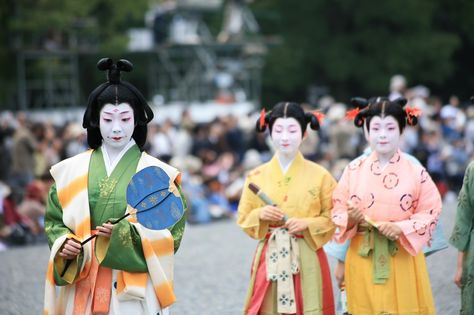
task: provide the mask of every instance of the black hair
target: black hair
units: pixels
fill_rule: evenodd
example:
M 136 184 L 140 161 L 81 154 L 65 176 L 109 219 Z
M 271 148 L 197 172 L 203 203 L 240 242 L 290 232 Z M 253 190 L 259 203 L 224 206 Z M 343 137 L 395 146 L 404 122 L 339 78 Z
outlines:
M 256 125 L 256 130 L 263 133 L 268 125 L 271 134 L 273 126 L 275 122 L 278 118 L 292 118 L 296 119 L 301 127 L 302 133 L 302 137 L 306 130 L 308 123 L 312 129 L 317 131 L 320 127 L 320 123 L 317 117 L 314 113 L 309 112 L 305 112 L 302 108 L 298 103 L 290 102 L 281 102 L 277 103 L 271 111 L 267 113 L 262 112 L 261 116 Z
M 357 114 L 354 119 L 355 126 L 360 128 L 365 125 L 367 131 L 369 131 L 371 119 L 375 116 L 378 116 L 383 118 L 387 116 L 392 116 L 398 123 L 401 134 L 407 124 L 414 126 L 417 124 L 418 120 L 416 116 L 412 114 L 408 114 L 404 107 L 408 101 L 405 98 L 401 97 L 391 101 L 385 97 L 373 97 L 368 100 L 359 97 L 351 98 L 351 104 L 358 108 L 362 108 Z
M 128 82 L 121 80 L 121 71 L 129 72 L 133 70 L 133 65 L 129 60 L 122 59 L 114 63 L 111 58 L 102 58 L 97 64 L 97 68 L 102 71 L 107 71 L 107 82 L 101 84 L 89 95 L 87 107 L 83 119 L 83 127 L 87 129 L 87 138 L 88 144 L 92 149 L 96 149 L 102 145 L 102 138 L 99 127 L 99 115 L 101 110 L 105 104 L 114 104 L 127 103 L 132 107 L 134 114 L 135 128 L 132 137 L 135 141 L 138 147 L 142 150 L 147 138 L 147 125 L 154 117 L 153 112 L 141 92 L 134 86 Z

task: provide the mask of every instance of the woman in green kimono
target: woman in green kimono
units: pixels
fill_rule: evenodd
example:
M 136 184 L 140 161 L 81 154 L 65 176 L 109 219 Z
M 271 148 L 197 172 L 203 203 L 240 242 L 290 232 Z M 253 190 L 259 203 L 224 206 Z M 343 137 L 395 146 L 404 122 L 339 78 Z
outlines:
M 457 265 L 454 282 L 461 290 L 461 314 L 474 314 L 474 236 L 474 162 L 470 162 L 465 172 L 462 188 L 458 196 L 458 202 L 455 225 L 449 242 L 458 249 L 458 256 Z M 471 100 L 474 104 L 474 97 L 471 97 Z
M 179 189 L 179 172 L 172 167 L 142 152 L 146 139 L 148 122 L 152 121 L 153 113 L 142 95 L 133 85 L 120 79 L 121 71 L 132 71 L 132 64 L 124 59 L 115 63 L 108 57 L 98 62 L 98 69 L 108 72 L 108 81 L 102 84 L 90 94 L 82 126 L 87 129 L 87 138 L 90 150 L 63 161 L 52 167 L 51 172 L 55 182 L 50 191 L 45 219 L 45 228 L 51 250 L 45 289 L 45 314 L 168 314 L 168 308 L 175 300 L 172 284 L 174 252 L 178 249 L 184 229 L 185 217 L 168 230 L 150 230 L 139 224 L 132 216 L 115 224 L 111 224 L 114 218 L 120 218 L 127 210 L 126 189 L 133 175 L 139 170 L 149 166 L 157 166 L 164 170 L 170 178 L 170 191 L 181 197 Z M 97 238 L 83 245 L 80 242 L 97 233 Z M 60 286 L 59 297 L 55 297 L 56 286 Z

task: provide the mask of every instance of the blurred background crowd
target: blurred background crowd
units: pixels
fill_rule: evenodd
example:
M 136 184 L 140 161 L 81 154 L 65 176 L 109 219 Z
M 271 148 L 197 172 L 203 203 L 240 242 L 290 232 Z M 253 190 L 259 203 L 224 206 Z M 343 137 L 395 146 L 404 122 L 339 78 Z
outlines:
M 188 111 L 184 109 L 178 122 L 174 123 L 169 119 L 149 125 L 148 141 L 145 147 L 148 153 L 180 169 L 183 175 L 182 187 L 187 199 L 189 208 L 188 223 L 199 224 L 234 217 L 247 171 L 272 158 L 273 150 L 268 133 L 256 133 L 255 127 L 259 114 L 257 110 L 244 115 L 222 115 L 208 122 L 196 122 Z M 49 170 L 52 165 L 66 158 L 87 150 L 86 133 L 78 121 L 67 121 L 58 125 L 35 120 L 23 112 L 3 111 L 0 116 L 0 190 L 1 222 L 0 237 L 3 248 L 13 245 L 20 245 L 44 240 L 43 221 L 48 194 L 52 181 Z M 408 87 L 405 78 L 400 75 L 394 75 L 390 82 L 389 98 L 404 96 L 409 99 L 409 106 L 418 108 L 423 112 L 418 126 L 406 128 L 403 138 L 402 150 L 417 157 L 430 173 L 443 197 L 454 198 L 460 189 L 465 168 L 474 155 L 474 106 L 454 95 L 445 100 L 430 93 L 428 88 L 420 85 Z M 366 147 L 364 136 L 345 116 L 347 111 L 353 108 L 346 102 L 336 101 L 332 96 L 323 96 L 315 107 L 303 103 L 306 111 L 318 110 L 326 114 L 319 132 L 309 131 L 300 150 L 306 157 L 324 166 L 337 178 L 350 160 L 361 154 Z

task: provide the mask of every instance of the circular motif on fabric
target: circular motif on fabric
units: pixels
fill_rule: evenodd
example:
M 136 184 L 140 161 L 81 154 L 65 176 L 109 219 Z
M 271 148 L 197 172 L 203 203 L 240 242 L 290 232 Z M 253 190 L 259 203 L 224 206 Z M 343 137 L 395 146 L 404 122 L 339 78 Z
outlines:
M 421 236 L 425 235 L 427 230 L 426 225 L 424 225 L 416 221 L 413 222 L 413 227 L 417 234 Z
M 369 204 L 367 207 L 367 208 L 371 208 L 374 204 L 375 200 L 374 194 L 372 193 L 370 193 L 370 197 Z
M 361 200 L 361 198 L 356 195 L 353 195 L 349 198 L 350 200 L 353 204 L 354 206 L 358 206 L 360 204 Z
M 414 208 L 414 202 L 413 198 L 411 194 L 404 194 L 400 199 L 400 206 L 403 211 L 407 211 Z
M 434 231 L 436 227 L 437 222 L 434 221 L 430 223 L 429 230 L 429 235 L 431 239 L 432 235 L 433 237 Z
M 370 168 L 373 174 L 378 176 L 382 174 L 382 169 L 381 169 L 379 160 L 375 160 L 370 166 Z
M 349 170 L 356 170 L 361 164 L 361 159 L 357 159 L 357 160 L 351 162 L 348 166 Z
M 391 189 L 395 188 L 398 184 L 399 183 L 399 179 L 397 175 L 394 173 L 390 173 L 386 175 L 385 175 L 383 179 L 383 183 L 385 188 L 387 189 Z
M 399 152 L 396 152 L 392 158 L 389 163 L 394 164 L 398 162 L 399 162 L 401 157 Z
M 421 183 L 425 183 L 427 181 L 428 177 L 428 172 L 424 169 L 422 169 L 421 174 Z

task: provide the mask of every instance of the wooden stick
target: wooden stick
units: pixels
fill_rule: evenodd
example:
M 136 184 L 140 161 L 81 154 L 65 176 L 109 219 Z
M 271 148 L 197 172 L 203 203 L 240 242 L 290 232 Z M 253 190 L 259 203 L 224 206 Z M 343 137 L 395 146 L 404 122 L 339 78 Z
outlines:
M 62 278 L 66 272 L 68 268 L 71 264 L 73 260 L 74 259 L 69 259 L 71 260 L 67 260 L 64 268 L 60 275 Z M 116 224 L 130 215 L 133 212 L 129 212 L 127 213 L 118 219 L 113 222 L 109 221 L 106 221 L 113 224 Z M 82 247 L 84 245 L 93 239 L 97 237 L 98 234 L 94 234 L 92 235 L 80 243 Z M 136 210 L 135 211 L 136 213 Z
M 255 194 L 264 202 L 268 205 L 271 205 L 276 206 L 276 205 L 258 186 L 253 183 L 249 183 L 248 188 Z M 289 217 L 285 214 L 282 220 L 285 224 Z

